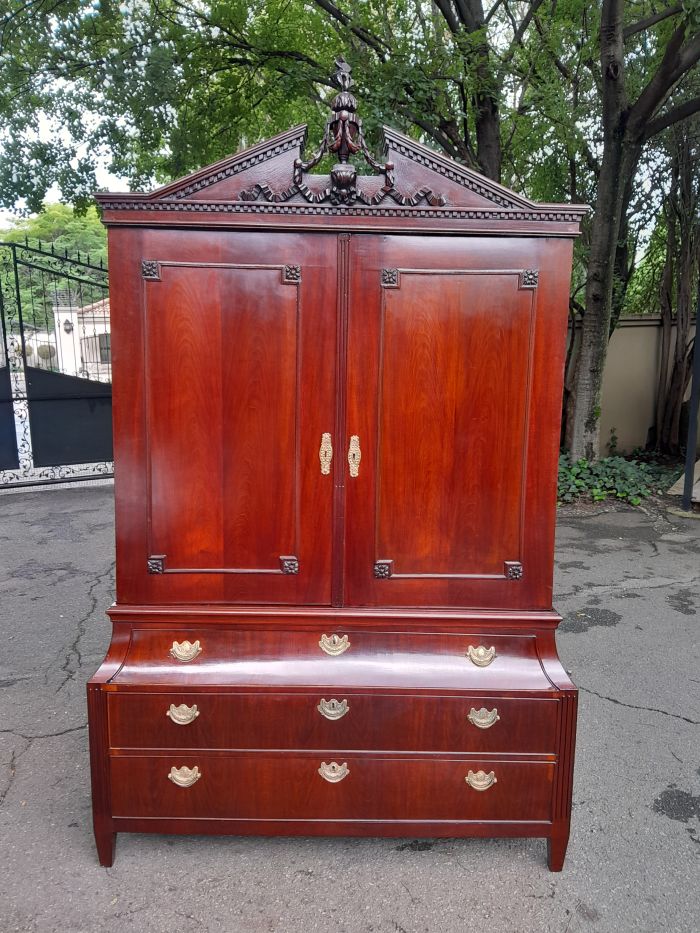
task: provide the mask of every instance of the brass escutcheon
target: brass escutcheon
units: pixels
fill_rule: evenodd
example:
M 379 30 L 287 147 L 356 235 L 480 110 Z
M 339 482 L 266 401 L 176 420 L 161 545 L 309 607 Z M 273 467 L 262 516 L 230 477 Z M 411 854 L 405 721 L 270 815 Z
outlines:
M 359 475 L 359 470 L 361 459 L 361 452 L 359 438 L 357 435 L 351 435 L 348 452 L 349 475 L 354 478 Z
M 336 634 L 328 636 L 324 633 L 319 641 L 319 645 L 324 652 L 332 656 L 339 656 L 350 648 L 350 643 L 347 635 L 340 636 Z
M 178 706 L 171 704 L 166 714 L 175 724 L 182 725 L 186 725 L 192 723 L 199 715 L 199 711 L 196 704 L 189 708 L 185 703 Z
M 346 699 L 340 701 L 336 699 L 327 700 L 321 699 L 317 707 L 320 714 L 329 720 L 338 720 L 345 716 L 349 711 L 349 705 Z
M 497 783 L 497 779 L 493 771 L 487 773 L 482 770 L 475 772 L 469 770 L 465 780 L 469 786 L 478 791 L 485 791 Z
M 468 717 L 469 721 L 475 726 L 481 729 L 487 729 L 494 725 L 500 718 L 498 714 L 497 707 L 490 711 L 483 707 L 478 710 L 471 708 Z
M 174 641 L 170 650 L 171 656 L 177 660 L 183 662 L 189 662 L 195 659 L 202 651 L 199 639 L 192 643 L 187 640 L 180 642 Z
M 330 475 L 333 452 L 332 442 L 330 433 L 323 433 L 319 453 L 319 457 L 321 468 L 321 475 Z
M 475 647 L 469 644 L 467 651 L 467 656 L 474 665 L 480 667 L 486 667 L 490 665 L 497 655 L 494 647 L 487 648 L 483 646 Z
M 199 780 L 202 776 L 198 766 L 191 769 L 186 766 L 178 768 L 172 766 L 167 778 L 180 787 L 186 788 L 191 786 Z
M 336 783 L 342 781 L 350 773 L 346 762 L 339 764 L 335 762 L 326 763 L 322 762 L 318 770 L 318 772 L 321 776 L 325 780 L 331 783 Z

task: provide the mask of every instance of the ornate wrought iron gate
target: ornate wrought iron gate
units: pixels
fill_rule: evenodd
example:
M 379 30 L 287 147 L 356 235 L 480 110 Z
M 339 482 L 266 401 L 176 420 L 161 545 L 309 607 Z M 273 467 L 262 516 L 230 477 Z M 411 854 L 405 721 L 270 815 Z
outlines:
M 106 268 L 85 258 L 62 255 L 43 246 L 0 242 L 0 486 L 53 482 L 112 475 L 110 318 Z

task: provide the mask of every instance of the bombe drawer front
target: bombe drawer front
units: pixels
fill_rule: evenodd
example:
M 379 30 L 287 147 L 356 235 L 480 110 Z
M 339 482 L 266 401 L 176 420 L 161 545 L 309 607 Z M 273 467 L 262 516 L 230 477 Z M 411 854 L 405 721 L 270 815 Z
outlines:
M 541 667 L 534 636 L 494 634 L 478 630 L 456 633 L 437 633 L 335 629 L 329 626 L 313 629 L 283 631 L 260 628 L 250 629 L 202 626 L 134 628 L 125 662 L 112 680 L 114 684 L 179 686 L 183 689 L 200 685 L 215 686 L 294 687 L 334 685 L 349 688 L 417 688 L 429 690 L 508 691 L 527 690 L 550 691 L 554 690 Z

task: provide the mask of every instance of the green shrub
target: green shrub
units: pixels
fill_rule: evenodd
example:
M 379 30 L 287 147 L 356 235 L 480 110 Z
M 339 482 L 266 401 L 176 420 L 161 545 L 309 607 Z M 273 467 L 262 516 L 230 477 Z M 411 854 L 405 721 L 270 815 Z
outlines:
M 558 484 L 558 498 L 560 503 L 567 503 L 583 497 L 589 498 L 593 501 L 602 501 L 609 498 L 623 500 L 633 505 L 639 505 L 644 498 L 665 492 L 679 473 L 677 468 L 613 456 L 592 462 L 582 459 L 572 462 L 568 454 L 562 454 L 559 461 Z

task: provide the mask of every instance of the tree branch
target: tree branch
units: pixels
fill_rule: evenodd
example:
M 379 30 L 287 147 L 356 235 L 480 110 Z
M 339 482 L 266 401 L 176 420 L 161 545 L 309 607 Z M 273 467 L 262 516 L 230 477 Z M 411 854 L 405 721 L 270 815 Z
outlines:
M 683 103 L 675 107 L 648 123 L 644 136 L 645 141 L 656 135 L 672 125 L 686 119 L 691 116 L 700 111 L 700 96 Z
M 685 22 L 674 31 L 668 42 L 662 59 L 657 69 L 630 110 L 628 124 L 628 128 L 633 137 L 643 138 L 645 127 L 655 112 L 662 104 L 680 78 L 700 60 L 700 32 L 694 34 L 685 43 Z
M 675 6 L 656 14 L 651 15 L 624 28 L 623 33 L 623 39 L 626 40 L 637 33 L 643 31 L 660 22 L 683 11 L 682 3 Z
M 361 42 L 373 49 L 382 60 L 386 59 L 386 54 L 390 49 L 386 42 L 379 37 L 369 32 L 362 27 L 352 25 L 352 18 L 341 10 L 333 3 L 328 0 L 314 0 L 315 4 L 323 9 L 333 18 L 349 29 Z
M 435 0 L 435 4 L 445 20 L 451 33 L 455 35 L 459 32 L 460 24 L 453 10 L 450 0 Z

